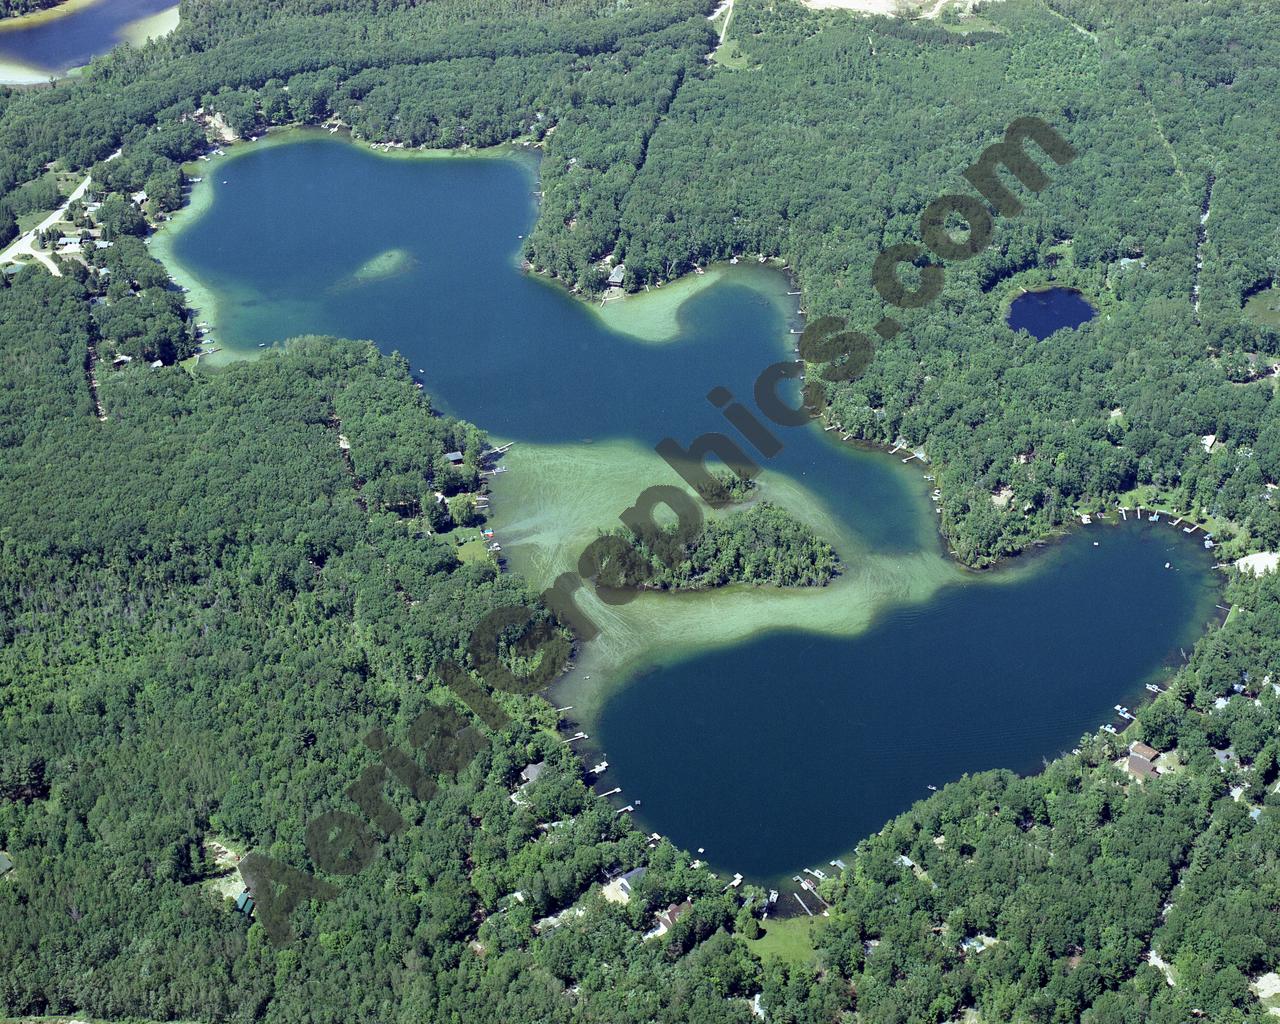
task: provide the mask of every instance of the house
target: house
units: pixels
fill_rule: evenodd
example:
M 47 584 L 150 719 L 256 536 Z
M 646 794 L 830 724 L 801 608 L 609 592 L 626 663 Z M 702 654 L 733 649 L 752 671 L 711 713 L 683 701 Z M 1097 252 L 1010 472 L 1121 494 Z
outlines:
M 112 362 L 112 367 L 116 369 L 120 369 L 132 361 L 133 357 L 125 354 L 120 354 L 115 357 Z
M 646 872 L 646 868 L 642 866 L 627 872 L 611 880 L 603 887 L 602 894 L 607 901 L 624 904 L 630 901 L 633 884 L 643 877 Z
M 623 895 L 629 898 L 632 891 L 632 884 L 637 881 L 645 875 L 647 869 L 643 866 L 632 870 L 622 875 L 619 880 L 619 888 Z
M 665 924 L 668 929 L 674 926 L 678 920 L 692 909 L 692 904 L 690 900 L 686 900 L 679 904 L 670 904 L 666 910 L 658 913 L 656 916 L 660 924 Z
M 520 806 L 525 806 L 526 802 L 521 797 L 522 791 L 538 779 L 546 767 L 545 762 L 539 762 L 525 767 L 519 775 L 520 783 L 510 797 L 511 801 Z
M 1123 764 L 1124 769 L 1133 777 L 1140 780 L 1152 779 L 1158 776 L 1159 772 L 1154 763 L 1160 755 L 1160 751 L 1141 741 L 1133 741 L 1129 747 L 1129 753 Z
M 252 917 L 254 909 L 254 900 L 246 889 L 236 898 L 234 907 L 235 911 L 243 914 L 247 917 Z
M 460 451 L 445 452 L 444 458 L 452 465 L 457 466 L 462 464 L 463 460 L 463 453 Z
M 646 934 L 644 938 L 652 938 L 659 937 L 667 933 L 676 923 L 682 917 L 692 909 L 692 901 L 686 900 L 679 904 L 672 903 L 663 911 L 658 912 L 655 916 L 655 927 Z
M 0 876 L 3 876 L 9 872 L 14 866 L 10 857 L 4 852 L 0 852 Z
M 612 269 L 609 275 L 607 282 L 610 287 L 622 287 L 625 276 L 625 264 L 619 264 Z

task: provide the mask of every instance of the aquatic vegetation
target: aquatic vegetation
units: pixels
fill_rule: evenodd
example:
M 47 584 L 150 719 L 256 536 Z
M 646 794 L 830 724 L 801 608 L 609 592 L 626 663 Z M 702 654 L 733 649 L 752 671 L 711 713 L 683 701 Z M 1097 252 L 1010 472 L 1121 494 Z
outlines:
M 365 261 L 352 273 L 333 287 L 337 289 L 349 288 L 384 280 L 410 273 L 415 268 L 417 261 L 415 256 L 405 248 L 392 248 L 379 253 Z

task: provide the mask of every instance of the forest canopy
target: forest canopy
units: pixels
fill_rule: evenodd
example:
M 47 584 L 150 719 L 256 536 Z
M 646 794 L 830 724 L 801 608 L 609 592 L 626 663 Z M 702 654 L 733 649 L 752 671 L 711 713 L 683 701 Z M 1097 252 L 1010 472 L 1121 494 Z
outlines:
M 0 280 L 0 848 L 15 866 L 0 881 L 0 1009 L 6 1014 L 215 1021 L 720 1022 L 812 1022 L 1075 1021 L 1099 1024 L 1264 1020 L 1255 981 L 1280 967 L 1275 913 L 1280 739 L 1280 581 L 1235 579 L 1226 624 L 1210 632 L 1124 740 L 1095 735 L 1033 777 L 995 771 L 958 780 L 885 825 L 820 892 L 831 907 L 811 957 L 759 956 L 765 894 L 751 885 L 730 892 L 686 853 L 637 833 L 586 785 L 586 768 L 556 734 L 557 712 L 539 696 L 494 694 L 509 720 L 497 730 L 474 718 L 436 665 L 468 662 L 471 630 L 495 609 L 536 602 L 521 580 L 486 560 L 462 563 L 436 520 L 474 491 L 487 442 L 482 427 L 437 414 L 400 359 L 348 340 L 300 337 L 261 359 L 212 371 L 179 365 L 199 344 L 194 316 L 143 242 L 150 225 L 183 203 L 186 164 L 209 147 L 213 115 L 236 136 L 291 123 L 345 125 L 361 141 L 453 148 L 525 142 L 541 151 L 542 208 L 523 252 L 532 268 L 592 295 L 619 262 L 630 290 L 661 283 L 719 258 L 773 256 L 790 266 L 810 316 L 839 316 L 863 331 L 897 311 L 905 324 L 859 379 L 830 386 L 828 416 L 858 438 L 925 449 L 941 486 L 942 530 L 962 562 L 987 565 L 1089 511 L 1140 495 L 1212 521 L 1229 552 L 1280 546 L 1277 331 L 1241 314 L 1246 297 L 1276 282 L 1280 204 L 1274 187 L 1280 14 L 1264 0 L 1009 0 L 981 5 L 973 18 L 867 18 L 783 0 L 736 0 L 727 27 L 705 0 L 185 0 L 177 32 L 143 48 L 121 47 L 51 89 L 0 90 L 0 242 L 59 199 L 58 172 L 93 173 L 95 208 L 71 211 L 76 228 L 108 245 Z M 972 261 L 949 265 L 939 301 L 915 312 L 889 310 L 870 284 L 882 248 L 919 238 L 919 215 L 1019 116 L 1043 117 L 1078 151 Z M 404 825 L 377 833 L 376 853 L 358 874 L 328 871 L 310 856 L 307 822 L 353 808 L 348 782 L 378 768 L 373 732 L 407 750 L 422 713 L 457 716 L 483 737 L 422 801 L 391 780 L 379 792 Z M 638 583 L 675 589 L 739 581 L 822 583 L 837 569 L 832 550 L 763 502 L 713 522 L 673 568 L 641 546 Z M 260 852 L 333 885 L 336 896 L 299 905 L 286 948 L 230 904 L 223 850 Z M 1099 312 L 1086 326 L 1038 342 L 1003 321 L 1013 295 L 1052 282 L 1082 289 Z M 1140 736 L 1166 760 L 1142 780 L 1126 770 L 1126 741 Z M 605 899 L 602 886 L 642 866 L 626 903 Z

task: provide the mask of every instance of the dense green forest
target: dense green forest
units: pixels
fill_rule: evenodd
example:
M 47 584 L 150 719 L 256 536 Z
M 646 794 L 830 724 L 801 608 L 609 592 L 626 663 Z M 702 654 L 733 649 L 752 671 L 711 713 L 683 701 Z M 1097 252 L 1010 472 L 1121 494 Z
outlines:
M 943 529 L 961 560 L 980 565 L 1133 488 L 1217 522 L 1220 537 L 1241 551 L 1280 545 L 1280 425 L 1274 387 L 1280 337 L 1240 315 L 1245 294 L 1273 280 L 1280 262 L 1280 206 L 1273 186 L 1280 29 L 1272 4 L 1221 0 L 1009 0 L 984 6 L 978 22 L 866 19 L 777 0 L 736 0 L 725 60 L 704 0 L 332 0 L 187 0 L 177 32 L 143 49 L 121 48 L 51 90 L 0 91 L 0 239 L 58 198 L 48 167 L 93 172 L 98 210 L 72 209 L 74 223 L 112 242 L 53 278 L 37 265 L 0 285 L 0 845 L 16 866 L 0 880 L 0 1013 L 217 1021 L 752 1021 L 752 996 L 770 1022 L 943 1022 L 975 1009 L 980 1021 L 1231 1022 L 1266 1017 L 1248 982 L 1278 968 L 1276 791 L 1280 758 L 1280 580 L 1235 581 L 1232 611 L 1133 729 L 1168 758 L 1164 774 L 1141 783 L 1114 767 L 1124 744 L 1103 734 L 1029 779 L 995 771 L 960 780 L 888 824 L 822 892 L 833 908 L 807 964 L 757 956 L 761 891 L 731 891 L 666 843 L 651 845 L 591 792 L 540 697 L 495 693 L 511 720 L 500 732 L 480 725 L 432 668 L 448 658 L 467 666 L 471 630 L 495 608 L 534 601 L 520 580 L 484 562 L 463 564 L 436 531 L 434 494 L 471 491 L 488 443 L 479 427 L 436 415 L 401 361 L 358 343 L 304 337 L 254 363 L 192 373 L 176 364 L 197 346 L 191 315 L 143 244 L 148 222 L 182 205 L 184 163 L 208 145 L 197 107 L 244 135 L 276 123 L 340 121 L 364 139 L 433 146 L 540 144 L 543 206 L 525 256 L 577 289 L 601 287 L 600 261 L 613 253 L 635 289 L 732 255 L 775 254 L 791 264 L 811 314 L 841 316 L 866 331 L 887 311 L 869 281 L 880 248 L 918 237 L 917 218 L 1018 116 L 1040 115 L 1080 153 L 967 265 L 949 264 L 942 298 L 904 320 L 860 380 L 831 387 L 829 415 L 862 438 L 925 445 L 943 487 Z M 391 778 L 381 792 L 405 823 L 381 832 L 365 870 L 343 876 L 314 862 L 306 828 L 322 814 L 357 810 L 348 787 L 380 762 L 365 740 L 378 728 L 407 751 L 418 716 L 434 708 L 472 758 L 421 801 Z M 675 570 L 661 564 L 645 583 L 680 588 L 744 579 L 820 583 L 837 567 L 826 545 L 767 505 L 715 521 Z M 337 895 L 298 907 L 284 947 L 218 897 L 214 840 L 326 878 Z M 1005 327 L 1003 309 L 1016 292 L 1051 280 L 1081 288 L 1100 311 L 1096 320 L 1038 343 Z M 642 865 L 628 903 L 606 901 L 599 883 Z M 659 910 L 688 899 L 692 908 L 666 933 L 645 940 Z M 541 761 L 542 775 L 521 789 L 520 771 Z
M 673 525 L 641 539 L 621 528 L 612 535 L 618 542 L 616 556 L 603 563 L 596 583 L 616 587 L 668 590 L 700 590 L 736 583 L 782 586 L 821 586 L 831 581 L 839 570 L 839 558 L 830 545 L 787 511 L 766 501 L 709 520 L 691 541 L 681 536 L 678 527 Z
M 964 779 L 917 806 L 860 847 L 854 868 L 825 893 L 838 909 L 820 941 L 826 961 L 853 981 L 862 1018 L 877 1021 L 947 1020 L 964 1006 L 976 1006 L 981 1020 L 1084 1021 L 1090 1024 L 1172 1024 L 1196 1018 L 1224 1021 L 1263 1018 L 1247 982 L 1280 963 L 1280 932 L 1276 920 L 1280 760 L 1280 652 L 1280 578 L 1240 581 L 1232 587 L 1233 619 L 1199 646 L 1190 662 L 1122 740 L 1101 733 L 1033 778 L 991 772 Z M 1139 783 L 1110 765 L 1136 734 L 1173 759 L 1160 777 Z
M 978 565 L 1024 546 L 1029 538 L 1144 485 L 1157 491 L 1166 507 L 1234 522 L 1244 544 L 1280 545 L 1280 514 L 1263 484 L 1280 482 L 1280 423 L 1269 365 L 1280 361 L 1280 334 L 1240 317 L 1245 291 L 1273 279 L 1280 264 L 1280 201 L 1264 171 L 1279 128 L 1275 106 L 1280 25 L 1274 4 L 989 3 L 981 18 L 997 30 L 958 35 L 935 22 L 871 21 L 803 11 L 797 4 L 737 2 L 731 29 L 737 64 L 687 81 L 647 147 L 646 161 L 622 208 L 620 254 L 634 283 L 659 280 L 735 253 L 778 253 L 796 270 L 810 313 L 842 316 L 867 333 L 885 313 L 899 317 L 906 329 L 880 349 L 860 381 L 831 387 L 829 418 L 869 441 L 921 444 L 940 467 L 945 531 L 960 559 Z M 998 220 L 992 246 L 966 264 L 948 263 L 942 297 L 923 310 L 888 307 L 870 285 L 873 261 L 882 247 L 920 238 L 916 220 L 932 198 L 971 190 L 961 175 L 1015 118 L 1040 116 L 1064 135 L 1080 155 L 1062 169 L 1030 146 L 1053 182 L 1037 195 L 1023 189 L 1022 215 Z M 1083 327 L 1039 342 L 1004 325 L 1004 307 L 1019 290 L 1052 280 L 1081 288 L 1101 315 Z M 1212 198 L 1196 307 L 1197 226 L 1211 186 Z M 1000 509 L 989 498 L 1007 486 L 1015 499 Z M 1222 443 L 1207 454 L 1198 439 L 1210 433 Z
M 516 138 L 542 145 L 542 214 L 525 247 L 531 263 L 582 289 L 601 287 L 603 257 L 625 260 L 629 287 L 665 280 L 709 260 L 759 252 L 781 255 L 794 268 L 810 311 L 843 316 L 866 331 L 888 310 L 869 283 L 878 250 L 919 235 L 913 221 L 932 198 L 961 188 L 961 174 L 1016 116 L 1037 115 L 1058 128 L 1081 154 L 1013 218 L 1000 219 L 992 246 L 966 265 L 949 265 L 942 297 L 924 310 L 898 314 L 907 329 L 881 348 L 862 380 L 831 387 L 829 417 L 866 440 L 923 445 L 940 468 L 944 531 L 961 560 L 984 565 L 1085 511 L 1135 493 L 1216 524 L 1241 549 L 1280 545 L 1280 516 L 1264 484 L 1280 481 L 1280 436 L 1273 402 L 1280 334 L 1241 316 L 1244 296 L 1276 278 L 1280 208 L 1259 156 L 1275 143 L 1276 10 L 1267 3 L 1184 5 L 1015 0 L 987 5 L 973 33 L 944 22 L 862 19 L 763 0 L 734 3 L 731 63 L 706 60 L 717 41 L 702 2 L 623 6 L 599 2 L 379 4 L 376 17 L 356 0 L 315 13 L 304 7 L 213 2 L 186 5 L 181 30 L 158 45 L 104 56 L 82 83 L 0 98 L 0 230 L 34 202 L 33 183 L 52 159 L 87 168 L 125 144 L 125 158 L 96 170 L 111 190 L 146 189 L 155 211 L 180 203 L 180 162 L 202 141 L 189 117 L 198 108 L 218 113 L 242 135 L 270 124 L 339 120 L 363 138 L 414 145 L 485 146 Z M 1080 287 L 1101 314 L 1080 330 L 1037 342 L 1004 326 L 1004 307 L 1018 290 L 1051 281 Z M 1014 499 L 997 506 L 989 498 L 1008 487 Z

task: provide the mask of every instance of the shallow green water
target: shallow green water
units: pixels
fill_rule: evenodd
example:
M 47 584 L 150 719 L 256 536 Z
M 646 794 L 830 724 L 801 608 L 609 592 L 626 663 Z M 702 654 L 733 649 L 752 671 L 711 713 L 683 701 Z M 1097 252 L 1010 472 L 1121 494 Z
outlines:
M 1113 703 L 1134 704 L 1146 679 L 1201 630 L 1212 609 L 1214 588 L 1207 552 L 1167 526 L 1093 527 L 997 573 L 964 574 L 942 556 L 920 464 L 856 450 L 810 426 L 773 429 L 784 450 L 765 464 L 760 489 L 829 536 L 847 563 L 844 575 L 828 589 L 788 592 L 742 588 L 698 595 L 646 595 L 618 608 L 584 597 L 584 608 L 603 630 L 558 690 L 611 763 L 605 783 L 640 799 L 642 824 L 707 853 L 719 865 L 765 879 L 835 857 L 927 791 L 964 772 L 997 766 L 1029 771 L 1111 717 Z M 535 172 L 526 162 L 489 158 L 390 158 L 323 136 L 307 134 L 281 145 L 259 144 L 209 166 L 193 204 L 152 246 L 190 284 L 219 344 L 247 354 L 288 335 L 319 332 L 369 339 L 406 355 L 439 405 L 517 443 L 495 485 L 495 527 L 512 564 L 541 586 L 574 565 L 581 548 L 648 485 L 680 482 L 652 448 L 665 435 L 685 444 L 704 431 L 732 431 L 705 394 L 724 385 L 749 406 L 759 371 L 792 355 L 795 307 L 783 275 L 755 264 L 724 269 L 600 313 L 518 268 L 519 238 L 533 223 Z
M 68 69 L 86 64 L 94 57 L 129 39 L 131 26 L 143 19 L 173 7 L 173 0 L 97 0 L 91 3 L 76 3 L 63 10 L 57 8 L 47 11 L 40 17 L 0 24 L 0 81 L 34 79 L 65 73 Z

